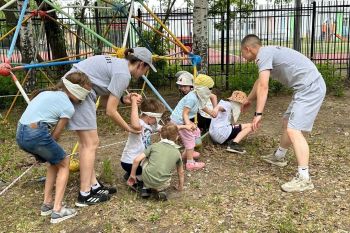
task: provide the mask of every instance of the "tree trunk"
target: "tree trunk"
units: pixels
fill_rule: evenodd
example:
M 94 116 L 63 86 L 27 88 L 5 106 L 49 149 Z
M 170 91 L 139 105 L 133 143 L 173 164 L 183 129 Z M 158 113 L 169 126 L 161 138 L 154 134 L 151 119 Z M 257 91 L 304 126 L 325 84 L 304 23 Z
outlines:
M 86 8 L 85 7 L 79 10 L 79 8 L 76 8 L 75 17 L 78 20 L 82 23 L 84 24 L 85 22 L 85 12 Z M 79 38 L 81 35 L 82 27 L 78 25 L 77 28 L 77 32 L 76 32 L 79 37 L 77 37 L 76 38 L 76 55 L 78 55 L 82 52 L 80 52 L 80 40 Z M 87 6 L 89 4 L 89 0 L 84 0 L 84 2 L 83 6 Z M 74 2 L 78 4 L 75 5 L 80 5 L 79 2 Z M 79 55 L 76 59 L 80 59 Z
M 52 59 L 56 59 L 60 58 L 67 57 L 66 45 L 65 40 L 64 33 L 61 27 L 55 22 L 49 19 L 45 19 L 45 30 L 47 42 L 49 46 L 48 50 L 48 54 L 51 50 L 52 55 Z M 56 68 L 58 77 L 59 76 L 60 76 L 67 72 L 70 68 L 69 64 L 64 66 L 57 66 Z M 52 7 L 46 4 L 43 4 L 45 5 L 41 8 L 43 11 L 47 11 L 52 9 Z M 55 11 L 54 11 L 50 13 L 48 15 L 57 20 L 57 15 Z M 42 0 L 35 0 L 38 6 L 42 3 Z
M 193 19 L 193 52 L 198 55 L 200 55 L 202 59 L 202 61 L 198 70 L 202 73 L 207 74 L 208 68 L 208 25 L 207 21 L 208 13 L 208 0 L 194 0 Z
M 30 19 L 26 23 L 21 25 L 21 27 L 20 31 L 21 37 L 19 38 L 20 44 L 21 49 L 22 63 L 31 64 L 29 63 L 35 62 L 34 54 L 33 31 L 32 20 Z M 29 77 L 27 81 L 24 85 L 24 88 L 26 92 L 30 92 L 34 90 L 36 88 L 36 84 L 37 80 L 36 79 L 35 70 L 30 70 L 29 73 L 30 71 Z M 24 1 L 22 0 L 17 0 L 17 7 L 19 11 L 21 11 Z M 25 18 L 30 15 L 26 14 Z

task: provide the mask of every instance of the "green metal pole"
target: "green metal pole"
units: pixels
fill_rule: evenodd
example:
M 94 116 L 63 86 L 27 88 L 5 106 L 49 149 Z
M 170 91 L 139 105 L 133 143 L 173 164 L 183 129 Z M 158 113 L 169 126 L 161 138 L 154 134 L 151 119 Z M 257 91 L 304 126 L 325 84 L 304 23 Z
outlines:
M 119 47 L 117 47 L 107 40 L 101 36 L 85 25 L 71 16 L 65 12 L 58 6 L 54 4 L 48 0 L 44 0 L 47 4 L 51 6 L 59 12 L 67 17 L 86 30 L 93 35 L 99 39 L 107 45 L 112 47 L 112 48 L 116 49 Z

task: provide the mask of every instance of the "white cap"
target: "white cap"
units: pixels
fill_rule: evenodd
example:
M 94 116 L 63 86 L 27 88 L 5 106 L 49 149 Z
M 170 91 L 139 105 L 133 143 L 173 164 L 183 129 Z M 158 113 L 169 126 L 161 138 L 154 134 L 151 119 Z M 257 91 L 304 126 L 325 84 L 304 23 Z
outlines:
M 184 86 L 193 86 L 193 75 L 187 71 L 180 71 L 175 74 L 175 77 L 177 77 L 177 81 L 176 84 Z

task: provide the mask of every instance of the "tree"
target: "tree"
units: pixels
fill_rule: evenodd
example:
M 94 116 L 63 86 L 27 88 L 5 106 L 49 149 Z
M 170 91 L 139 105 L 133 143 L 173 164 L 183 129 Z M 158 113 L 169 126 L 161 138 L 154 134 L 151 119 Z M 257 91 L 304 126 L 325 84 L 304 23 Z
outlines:
M 206 74 L 208 70 L 208 51 L 207 53 L 208 47 L 208 25 L 207 21 L 208 15 L 208 0 L 194 0 L 193 17 L 193 52 L 196 54 L 201 56 L 202 60 L 201 64 L 199 69 L 201 72 Z

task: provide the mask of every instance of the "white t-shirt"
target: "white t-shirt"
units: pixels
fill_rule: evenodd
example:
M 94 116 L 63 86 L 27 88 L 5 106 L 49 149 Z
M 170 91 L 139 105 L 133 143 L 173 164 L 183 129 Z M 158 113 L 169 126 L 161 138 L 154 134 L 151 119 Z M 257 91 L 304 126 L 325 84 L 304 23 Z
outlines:
M 132 164 L 134 159 L 140 154 L 143 153 L 144 150 L 151 145 L 151 134 L 155 132 L 151 126 L 147 124 L 141 119 L 139 121 L 142 128 L 142 132 L 140 134 L 130 133 L 129 133 L 127 142 L 122 153 L 121 162 Z
M 199 113 L 202 117 L 206 118 L 211 119 L 211 116 L 205 112 L 201 109 L 199 109 Z M 208 101 L 206 105 L 206 106 L 209 110 L 213 110 L 214 107 L 213 106 L 211 101 Z
M 233 111 L 235 111 L 231 102 L 229 101 L 222 100 L 217 104 L 220 106 L 224 108 L 225 112 L 219 111 L 217 116 L 216 118 L 212 118 L 211 123 L 209 129 L 209 133 L 212 139 L 216 142 L 221 144 L 225 142 L 229 137 L 232 131 L 232 125 Z

